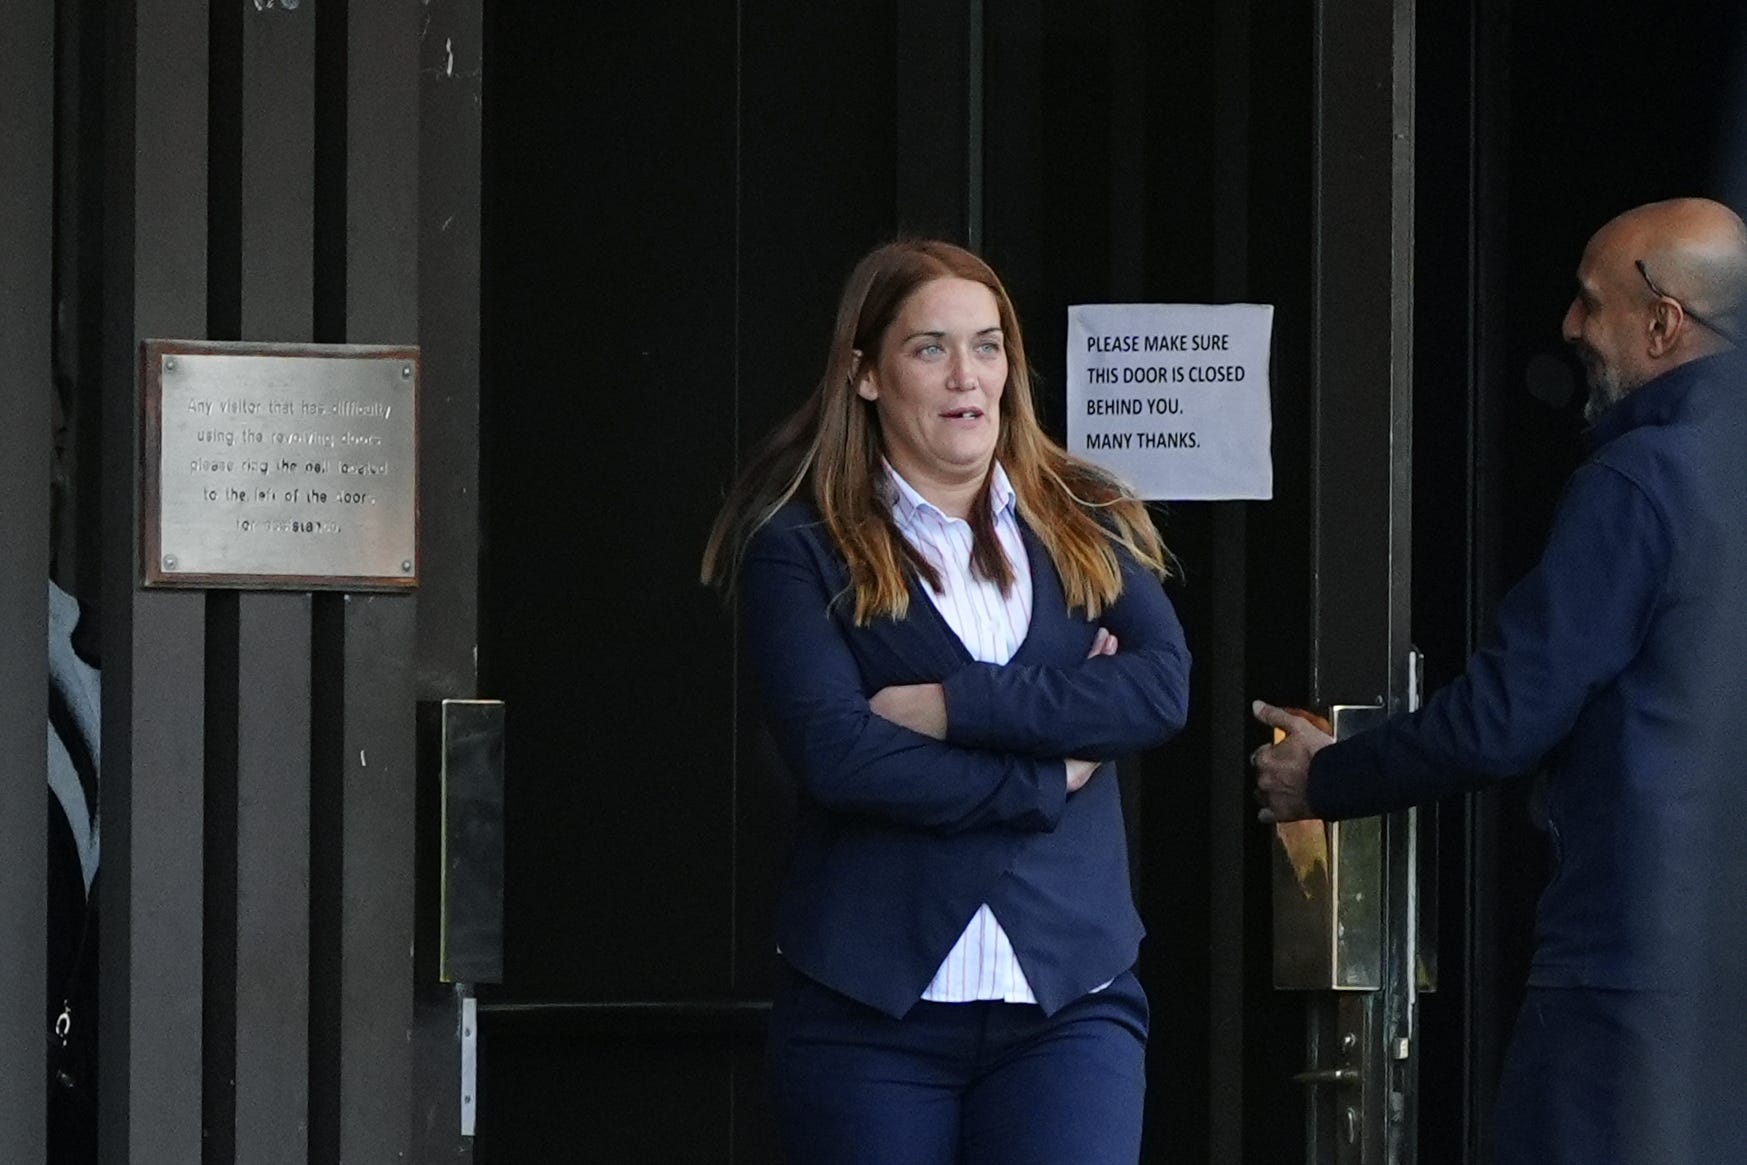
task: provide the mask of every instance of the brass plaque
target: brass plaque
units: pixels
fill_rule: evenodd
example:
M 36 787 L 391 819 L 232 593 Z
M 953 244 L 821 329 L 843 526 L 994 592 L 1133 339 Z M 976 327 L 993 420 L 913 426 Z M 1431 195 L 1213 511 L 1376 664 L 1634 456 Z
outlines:
M 143 572 L 145 585 L 256 589 L 399 589 L 415 585 L 418 577 L 418 348 L 351 345 L 292 345 L 148 340 L 143 346 L 145 409 Z

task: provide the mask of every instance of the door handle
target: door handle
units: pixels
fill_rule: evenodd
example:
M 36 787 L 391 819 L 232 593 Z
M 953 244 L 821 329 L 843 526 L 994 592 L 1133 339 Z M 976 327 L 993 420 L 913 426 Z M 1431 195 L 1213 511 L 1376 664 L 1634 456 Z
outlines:
M 423 935 L 430 954 L 421 954 L 419 972 L 424 981 L 471 984 L 502 982 L 503 970 L 505 706 L 500 700 L 447 699 L 421 705 L 422 749 L 436 753 L 424 767 L 436 769 L 427 825 L 434 835 L 420 875 L 429 914 L 437 933 Z
M 1328 1084 L 1337 1085 L 1358 1083 L 1361 1079 L 1361 1071 L 1353 1068 L 1326 1068 L 1309 1070 L 1295 1074 L 1292 1078 L 1295 1082 L 1309 1086 Z

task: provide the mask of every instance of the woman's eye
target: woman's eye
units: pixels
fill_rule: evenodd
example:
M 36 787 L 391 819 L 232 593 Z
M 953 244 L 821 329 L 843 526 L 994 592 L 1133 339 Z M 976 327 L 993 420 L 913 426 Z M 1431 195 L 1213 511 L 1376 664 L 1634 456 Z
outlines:
M 945 350 L 941 345 L 933 343 L 922 345 L 918 350 L 918 354 L 923 355 L 933 355 L 941 353 Z
M 991 356 L 998 355 L 1001 350 L 1001 345 L 997 342 L 989 341 L 983 343 L 978 346 L 978 351 L 983 354 Z

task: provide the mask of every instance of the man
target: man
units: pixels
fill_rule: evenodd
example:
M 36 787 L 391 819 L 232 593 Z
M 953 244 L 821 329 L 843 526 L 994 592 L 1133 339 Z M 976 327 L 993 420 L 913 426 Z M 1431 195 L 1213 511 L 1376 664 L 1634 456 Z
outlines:
M 1254 714 L 1285 737 L 1253 754 L 1262 821 L 1351 817 L 1389 811 L 1540 768 L 1546 775 L 1543 823 L 1555 866 L 1539 905 L 1529 986 L 1506 1059 L 1494 1124 L 1500 1165 L 1747 1161 L 1740 1083 L 1747 1042 L 1741 1035 L 1743 830 L 1730 794 L 1747 784 L 1747 752 L 1730 719 L 1741 705 L 1747 627 L 1747 376 L 1733 350 L 1747 302 L 1747 227 L 1719 203 L 1686 198 L 1639 207 L 1607 223 L 1586 246 L 1562 331 L 1587 370 L 1593 455 L 1570 479 L 1541 562 L 1501 601 L 1491 635 L 1462 676 L 1413 713 L 1337 744 L 1304 719 L 1257 701 Z

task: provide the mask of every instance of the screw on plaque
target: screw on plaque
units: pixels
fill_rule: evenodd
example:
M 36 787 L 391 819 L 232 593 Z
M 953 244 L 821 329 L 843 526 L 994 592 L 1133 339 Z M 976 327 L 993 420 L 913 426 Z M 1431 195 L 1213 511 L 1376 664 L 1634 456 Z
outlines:
M 409 363 L 408 365 L 403 365 L 401 372 L 403 379 L 410 379 L 414 371 L 412 367 Z
M 413 564 L 411 560 L 403 560 L 401 567 L 402 573 L 411 573 L 413 569 Z
M 175 570 L 177 566 L 177 559 L 172 555 L 166 555 L 163 559 L 163 566 L 165 570 Z
M 167 371 L 173 371 L 177 366 L 177 362 L 175 356 L 166 356 L 163 361 L 163 368 Z

